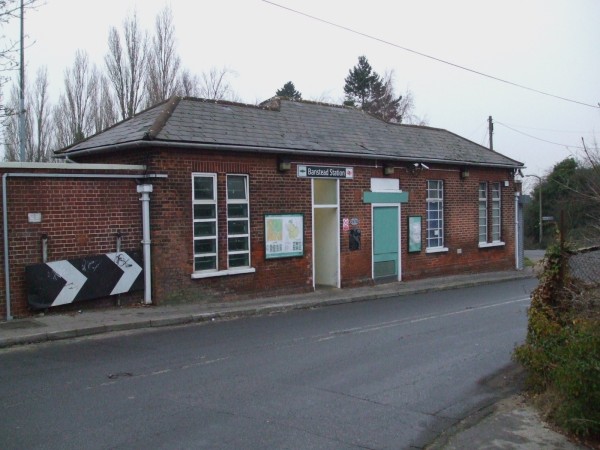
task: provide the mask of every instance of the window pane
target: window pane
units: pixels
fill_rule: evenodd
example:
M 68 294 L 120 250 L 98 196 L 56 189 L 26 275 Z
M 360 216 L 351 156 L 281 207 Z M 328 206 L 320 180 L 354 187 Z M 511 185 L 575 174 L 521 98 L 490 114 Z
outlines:
M 229 255 L 229 267 L 240 267 L 249 266 L 249 255 L 246 253 L 242 254 L 239 254 Z
M 442 187 L 441 182 L 437 181 L 428 181 L 428 190 L 427 195 L 428 199 L 442 199 Z
M 228 241 L 229 246 L 228 247 L 229 251 L 240 251 L 247 250 L 249 249 L 248 244 L 248 238 L 246 237 L 236 237 L 232 238 L 229 238 Z
M 492 198 L 495 199 L 499 199 L 500 197 L 500 184 L 498 183 L 493 183 L 492 186 Z
M 338 187 L 337 180 L 315 179 L 313 180 L 314 190 L 314 204 L 319 205 L 338 205 L 337 192 Z
M 247 198 L 246 193 L 246 176 L 228 176 L 227 179 L 228 199 L 232 200 L 244 200 Z
M 482 199 L 486 199 L 487 197 L 487 183 L 483 182 L 485 183 L 480 183 L 479 188 L 479 198 Z
M 248 205 L 246 204 L 229 204 L 228 207 L 228 217 L 231 218 L 247 218 L 248 216 Z
M 442 242 L 440 238 L 431 238 L 429 239 L 428 240 L 428 246 L 429 248 L 442 247 Z
M 194 207 L 194 219 L 211 219 L 216 218 L 216 206 L 211 204 L 195 204 Z
M 216 239 L 203 239 L 201 240 L 194 240 L 194 251 L 196 254 L 201 253 L 216 253 Z
M 443 246 L 443 182 L 439 180 L 427 180 L 427 244 L 428 248 L 444 247 Z
M 229 221 L 228 224 L 228 234 L 248 234 L 248 221 L 246 220 L 235 220 L 233 221 Z
M 213 187 L 214 177 L 202 177 L 198 176 L 194 178 L 194 200 L 214 200 L 214 192 Z
M 216 256 L 209 256 L 207 257 L 194 257 L 194 264 L 196 271 L 207 270 L 216 270 Z
M 212 221 L 208 222 L 194 222 L 194 237 L 199 237 L 216 236 L 216 222 Z

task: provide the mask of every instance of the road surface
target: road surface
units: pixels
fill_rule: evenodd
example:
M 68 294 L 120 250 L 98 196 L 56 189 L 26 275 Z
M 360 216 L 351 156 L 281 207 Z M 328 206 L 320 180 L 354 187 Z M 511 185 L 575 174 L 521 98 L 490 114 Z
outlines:
M 265 316 L 155 330 L 131 332 L 9 349 L 0 351 L 0 447 L 4 449 L 129 449 L 134 448 L 175 449 L 203 448 L 210 449 L 388 449 L 421 448 L 439 433 L 474 410 L 490 404 L 511 390 L 510 370 L 512 348 L 525 338 L 528 295 L 538 281 L 530 279 L 489 285 Z

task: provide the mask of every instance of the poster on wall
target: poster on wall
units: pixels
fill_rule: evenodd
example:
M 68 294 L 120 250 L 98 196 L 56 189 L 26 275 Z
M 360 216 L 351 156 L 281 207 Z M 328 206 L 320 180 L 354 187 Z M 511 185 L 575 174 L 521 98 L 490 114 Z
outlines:
M 268 259 L 303 256 L 304 252 L 303 233 L 303 214 L 265 214 L 265 258 Z
M 408 216 L 408 252 L 421 252 L 421 216 Z

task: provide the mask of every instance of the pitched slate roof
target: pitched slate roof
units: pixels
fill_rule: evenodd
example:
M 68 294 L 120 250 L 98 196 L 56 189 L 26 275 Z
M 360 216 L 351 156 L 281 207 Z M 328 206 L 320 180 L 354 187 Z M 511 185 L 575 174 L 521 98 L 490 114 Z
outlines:
M 380 120 L 355 108 L 275 98 L 258 106 L 191 98 L 174 97 L 79 143 L 58 152 L 67 156 L 152 146 L 206 149 L 239 150 L 313 155 L 352 156 L 373 159 L 416 161 L 518 168 L 523 164 L 443 129 L 419 126 L 392 124 Z

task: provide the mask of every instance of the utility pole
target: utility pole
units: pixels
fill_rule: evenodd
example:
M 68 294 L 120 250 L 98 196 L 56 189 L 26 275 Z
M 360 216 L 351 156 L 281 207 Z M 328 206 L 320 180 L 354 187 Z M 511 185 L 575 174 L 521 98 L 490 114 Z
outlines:
M 25 153 L 25 113 L 24 90 L 24 9 L 23 0 L 21 0 L 20 7 L 20 90 L 19 113 L 19 139 L 20 161 L 24 162 L 26 158 Z
M 493 150 L 493 121 L 492 116 L 489 116 L 488 119 L 489 139 L 489 146 L 490 150 Z

